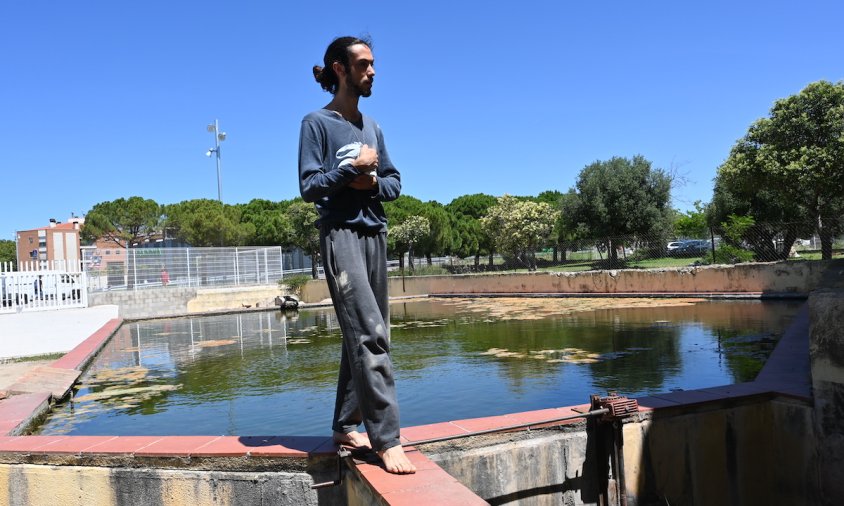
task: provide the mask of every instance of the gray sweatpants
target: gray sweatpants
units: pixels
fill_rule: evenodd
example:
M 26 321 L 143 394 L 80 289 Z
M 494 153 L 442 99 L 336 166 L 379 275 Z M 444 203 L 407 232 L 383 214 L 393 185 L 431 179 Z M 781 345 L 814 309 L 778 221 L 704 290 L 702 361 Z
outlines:
M 320 236 L 321 253 L 327 282 L 342 333 L 343 341 L 334 417 L 332 429 L 345 434 L 354 430 L 363 422 L 374 450 L 381 451 L 399 444 L 399 413 L 389 349 L 390 345 L 389 310 L 387 288 L 386 255 L 386 232 L 369 233 L 343 228 L 322 228 Z

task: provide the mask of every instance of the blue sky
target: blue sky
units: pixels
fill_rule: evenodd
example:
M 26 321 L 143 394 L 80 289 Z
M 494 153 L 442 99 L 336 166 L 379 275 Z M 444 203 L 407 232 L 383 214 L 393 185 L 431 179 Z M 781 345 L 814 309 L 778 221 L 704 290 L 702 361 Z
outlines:
M 313 80 L 311 70 L 335 35 L 372 35 L 377 73 L 373 94 L 361 107 L 381 125 L 391 157 L 402 172 L 405 194 L 445 203 L 466 193 L 530 195 L 573 187 L 580 169 L 596 160 L 641 154 L 660 168 L 677 170 L 688 182 L 674 191 L 674 207 L 687 210 L 695 200 L 709 201 L 716 169 L 753 120 L 765 116 L 775 100 L 796 93 L 813 80 L 844 80 L 843 4 L 831 1 L 679 2 L 675 1 L 603 2 L 413 2 L 147 1 L 5 1 L 0 9 L 0 172 L 3 181 L 0 238 L 14 239 L 14 231 L 47 225 L 49 217 L 64 221 L 73 213 L 82 215 L 98 202 L 138 195 L 163 204 L 217 196 L 216 167 L 204 154 L 214 143 L 205 126 L 217 118 L 228 137 L 222 148 L 223 200 L 228 203 L 290 199 L 298 194 L 296 161 L 300 119 L 331 99 Z

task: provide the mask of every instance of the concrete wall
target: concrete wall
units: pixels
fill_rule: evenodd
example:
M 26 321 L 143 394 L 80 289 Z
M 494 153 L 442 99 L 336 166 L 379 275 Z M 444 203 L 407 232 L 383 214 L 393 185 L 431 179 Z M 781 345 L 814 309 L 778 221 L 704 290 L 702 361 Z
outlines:
M 187 303 L 188 313 L 196 313 L 244 308 L 245 306 L 258 307 L 273 307 L 275 297 L 283 293 L 276 284 L 267 286 L 233 287 L 198 290 L 195 298 Z
M 188 313 L 188 302 L 195 298 L 197 293 L 197 288 L 184 288 L 171 287 L 155 289 L 98 292 L 90 292 L 89 297 L 89 306 L 112 305 L 118 306 L 119 317 L 127 319 L 184 314 Z
M 771 401 L 728 409 L 653 418 L 650 422 L 625 426 L 625 470 L 628 476 L 628 494 L 643 504 L 667 500 L 669 504 L 769 505 L 773 504 L 816 505 L 817 469 L 808 435 L 812 433 L 812 412 L 808 405 L 786 401 Z M 640 457 L 636 450 L 641 445 Z
M 822 496 L 822 505 L 840 504 L 844 495 L 844 404 L 844 261 L 831 266 L 822 288 L 812 293 L 809 299 L 810 323 L 810 357 L 813 387 L 815 426 Z
M 342 487 L 327 489 L 318 493 L 310 488 L 315 480 L 306 472 L 245 472 L 217 470 L 130 468 L 20 464 L 0 464 L 0 504 L 14 506 L 90 506 L 94 505 L 169 506 L 181 505 L 188 506 L 218 504 L 251 506 L 270 505 L 307 506 L 345 504 Z
M 119 309 L 119 317 L 126 319 L 137 319 L 191 314 L 215 311 L 227 311 L 244 309 L 246 305 L 253 308 L 273 307 L 275 297 L 284 293 L 277 285 L 215 288 L 198 289 L 194 288 L 169 287 L 152 289 L 102 292 L 92 292 L 89 296 L 90 306 L 109 305 L 117 305 Z
M 548 431 L 533 431 L 528 440 L 513 435 L 511 439 L 499 437 L 491 437 L 481 445 L 463 443 L 433 449 L 423 448 L 427 456 L 466 486 L 491 504 L 576 505 L 596 503 L 596 479 L 591 469 L 583 469 L 587 462 L 587 437 L 584 430 L 570 432 Z
M 804 403 L 761 399 L 756 402 L 735 406 L 725 403 L 702 410 L 681 410 L 654 416 L 646 415 L 623 426 L 625 476 L 628 504 L 807 505 L 816 504 L 816 468 L 811 445 L 806 445 L 806 434 L 811 433 L 812 409 Z M 492 504 L 547 505 L 558 504 L 573 505 L 598 503 L 598 466 L 594 437 L 582 423 L 570 429 L 533 431 L 524 435 L 512 434 L 488 437 L 482 442 L 443 443 L 423 448 L 425 453 L 458 480 Z
M 828 263 L 817 261 L 808 262 L 792 261 L 790 262 L 743 264 L 728 266 L 710 266 L 660 269 L 638 269 L 560 273 L 537 272 L 533 273 L 483 274 L 444 276 L 390 277 L 389 294 L 393 296 L 458 293 L 626 293 L 655 292 L 659 293 L 754 292 L 807 294 L 819 284 Z M 324 301 L 330 297 L 324 280 L 311 280 L 302 290 L 302 301 L 311 303 Z
M 826 262 L 795 262 L 641 270 L 593 271 L 570 273 L 487 274 L 444 276 L 391 277 L 389 281 L 390 296 L 398 296 L 458 293 L 673 293 L 752 292 L 806 294 L 819 285 L 823 271 L 828 267 Z M 285 293 L 275 285 L 197 289 L 171 287 L 133 291 L 93 292 L 89 295 L 90 306 L 111 304 L 119 306 L 119 316 L 126 319 L 134 319 L 242 309 L 246 306 L 257 307 L 272 307 L 274 298 Z M 325 280 L 311 280 L 302 289 L 302 301 L 310 303 L 331 301 Z

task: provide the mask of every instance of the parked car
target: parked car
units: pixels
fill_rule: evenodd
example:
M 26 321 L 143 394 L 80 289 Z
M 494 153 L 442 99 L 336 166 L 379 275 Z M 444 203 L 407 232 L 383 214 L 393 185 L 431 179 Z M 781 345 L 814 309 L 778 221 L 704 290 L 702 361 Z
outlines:
M 672 241 L 674 242 L 669 242 L 667 245 L 667 249 L 669 256 L 683 245 L 684 241 Z
M 8 275 L 0 276 L 0 296 L 3 306 L 9 306 L 21 304 L 25 304 L 36 298 L 37 290 L 35 283 L 36 279 L 32 276 Z
M 708 240 L 690 240 L 684 241 L 681 246 L 675 250 L 675 255 L 680 256 L 695 256 L 702 255 L 708 252 L 710 244 Z
M 44 299 L 69 300 L 81 300 L 81 290 L 78 275 L 74 275 L 65 273 L 60 273 L 53 271 L 40 271 L 38 278 L 38 294 L 40 298 Z

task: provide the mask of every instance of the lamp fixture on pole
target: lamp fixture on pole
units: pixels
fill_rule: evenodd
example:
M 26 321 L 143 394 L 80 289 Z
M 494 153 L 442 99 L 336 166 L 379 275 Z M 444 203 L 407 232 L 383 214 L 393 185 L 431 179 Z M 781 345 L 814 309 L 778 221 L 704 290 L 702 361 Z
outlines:
M 207 131 L 214 134 L 215 142 L 215 147 L 210 149 L 206 152 L 206 156 L 211 157 L 214 153 L 216 156 L 217 181 L 218 191 L 218 200 L 222 203 L 221 167 L 221 158 L 220 143 L 226 139 L 226 133 L 219 130 L 219 122 L 216 118 L 214 123 L 207 126 Z

